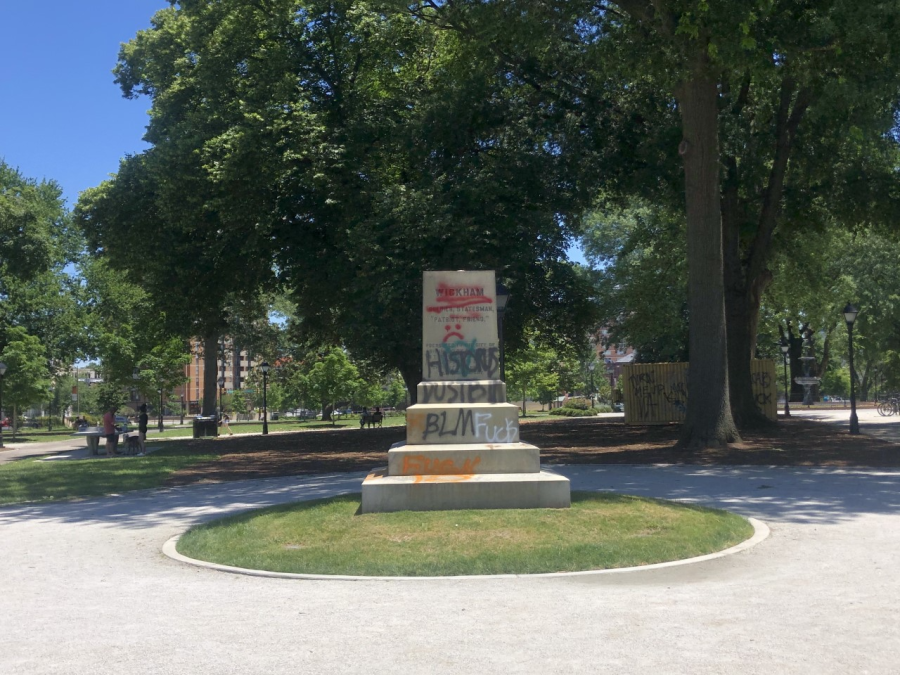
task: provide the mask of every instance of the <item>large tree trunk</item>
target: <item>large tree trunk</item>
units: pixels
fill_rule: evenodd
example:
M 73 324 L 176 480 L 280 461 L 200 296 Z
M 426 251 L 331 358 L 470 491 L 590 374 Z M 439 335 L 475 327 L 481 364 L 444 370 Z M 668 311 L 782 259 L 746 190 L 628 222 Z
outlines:
M 739 429 L 752 429 L 772 424 L 757 405 L 752 389 L 751 366 L 756 350 L 756 337 L 758 333 L 759 314 L 762 294 L 772 276 L 768 275 L 756 281 L 755 287 L 748 293 L 742 288 L 726 287 L 726 312 L 729 383 L 729 392 L 733 417 Z
M 728 379 L 726 327 L 724 297 L 722 231 L 719 173 L 717 84 L 705 71 L 707 57 L 703 51 L 693 77 L 678 87 L 677 96 L 682 119 L 683 137 L 679 150 L 684 162 L 687 224 L 688 284 L 690 323 L 688 386 L 689 392 L 687 413 L 680 442 L 680 447 L 715 447 L 739 440 L 739 435 L 731 414 Z
M 864 363 L 863 375 L 859 384 L 858 393 L 859 400 L 867 401 L 869 398 L 869 393 L 872 383 L 873 359 L 867 359 Z
M 417 386 L 421 379 L 421 364 L 415 365 L 408 363 L 403 363 L 398 366 L 409 394 L 409 405 L 415 405 L 417 402 Z
M 741 224 L 744 219 L 738 192 L 739 182 L 737 160 L 729 155 L 725 158 L 726 170 L 722 194 L 723 272 L 725 300 L 730 403 L 735 424 L 741 429 L 757 428 L 771 423 L 757 406 L 752 389 L 751 365 L 755 352 L 761 298 L 765 289 L 771 281 L 771 275 L 766 268 L 753 279 L 747 279 L 740 243 Z
M 204 375 L 203 380 L 203 395 L 202 416 L 208 416 L 216 415 L 217 410 L 217 356 L 218 340 L 216 334 L 208 335 L 203 338 Z
M 729 378 L 732 412 L 737 425 L 742 429 L 772 424 L 757 407 L 752 391 L 751 364 L 755 354 L 761 297 L 773 278 L 768 266 L 774 232 L 779 220 L 788 166 L 798 127 L 811 101 L 811 90 L 802 88 L 796 92 L 796 83 L 790 75 L 785 75 L 781 84 L 776 120 L 775 148 L 756 223 L 756 234 L 746 251 L 741 251 L 741 229 L 748 224 L 745 212 L 741 208 L 738 190 L 740 179 L 737 159 L 730 156 L 725 158 L 726 174 L 723 193 L 724 266 L 728 340 Z M 748 99 L 751 80 L 748 75 L 734 105 L 733 112 L 740 112 Z

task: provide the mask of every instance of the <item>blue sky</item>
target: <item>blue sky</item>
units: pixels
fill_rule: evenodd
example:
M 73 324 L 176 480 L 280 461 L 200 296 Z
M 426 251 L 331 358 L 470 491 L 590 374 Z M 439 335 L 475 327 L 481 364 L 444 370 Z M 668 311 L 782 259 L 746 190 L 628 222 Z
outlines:
M 0 157 L 29 177 L 55 179 L 61 186 L 71 208 L 81 190 L 97 185 L 117 170 L 120 157 L 146 148 L 142 141 L 150 99 L 125 100 L 113 79 L 112 70 L 116 63 L 120 44 L 133 38 L 137 31 L 149 27 L 152 15 L 169 4 L 164 0 L 94 0 L 88 3 L 69 0 L 3 0 L 0 9 Z

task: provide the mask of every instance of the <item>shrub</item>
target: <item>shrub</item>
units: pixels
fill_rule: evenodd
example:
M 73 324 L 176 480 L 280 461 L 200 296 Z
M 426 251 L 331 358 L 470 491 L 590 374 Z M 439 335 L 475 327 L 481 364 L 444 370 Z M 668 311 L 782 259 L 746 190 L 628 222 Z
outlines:
M 572 417 L 584 417 L 597 415 L 597 410 L 564 407 L 562 408 L 557 408 L 550 411 L 550 415 L 554 415 Z
M 563 404 L 563 408 L 582 410 L 586 410 L 590 409 L 590 400 L 585 398 L 570 398 Z

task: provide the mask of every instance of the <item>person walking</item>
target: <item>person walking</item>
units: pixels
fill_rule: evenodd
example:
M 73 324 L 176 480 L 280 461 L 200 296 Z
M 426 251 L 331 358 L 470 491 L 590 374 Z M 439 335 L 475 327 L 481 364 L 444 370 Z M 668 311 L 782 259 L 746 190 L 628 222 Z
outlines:
M 139 410 L 140 412 L 138 420 L 138 426 L 140 449 L 139 456 L 144 456 L 146 453 L 146 437 L 148 426 L 148 417 L 146 404 L 145 403 L 140 406 Z
M 233 433 L 229 426 L 230 418 L 227 413 L 223 412 L 221 420 L 221 425 L 223 429 L 227 430 L 229 435 L 233 435 Z
M 105 446 L 107 457 L 112 457 L 118 455 L 116 447 L 118 440 L 118 432 L 115 425 L 115 413 L 117 409 L 114 405 L 103 415 L 103 423 L 106 442 Z

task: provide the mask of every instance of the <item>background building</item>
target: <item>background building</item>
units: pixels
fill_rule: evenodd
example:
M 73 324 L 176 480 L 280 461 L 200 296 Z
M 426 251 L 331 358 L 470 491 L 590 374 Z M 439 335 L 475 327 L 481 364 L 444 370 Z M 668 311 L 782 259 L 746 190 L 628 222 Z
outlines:
M 247 350 L 242 349 L 230 339 L 226 337 L 219 341 L 216 360 L 217 379 L 224 378 L 223 393 L 229 394 L 244 387 L 249 371 L 258 365 Z M 176 399 L 183 400 L 187 414 L 196 415 L 200 413 L 201 407 L 200 403 L 203 396 L 203 383 L 205 368 L 205 362 L 201 341 L 193 338 L 190 343 L 191 353 L 191 361 L 185 368 L 186 383 L 173 391 L 168 404 L 174 408 Z
M 617 343 L 610 342 L 610 331 L 608 327 L 602 327 L 596 337 L 595 347 L 597 360 L 605 365 L 604 374 L 608 379 L 614 392 L 621 376 L 623 366 L 634 362 L 637 352 L 623 340 Z

